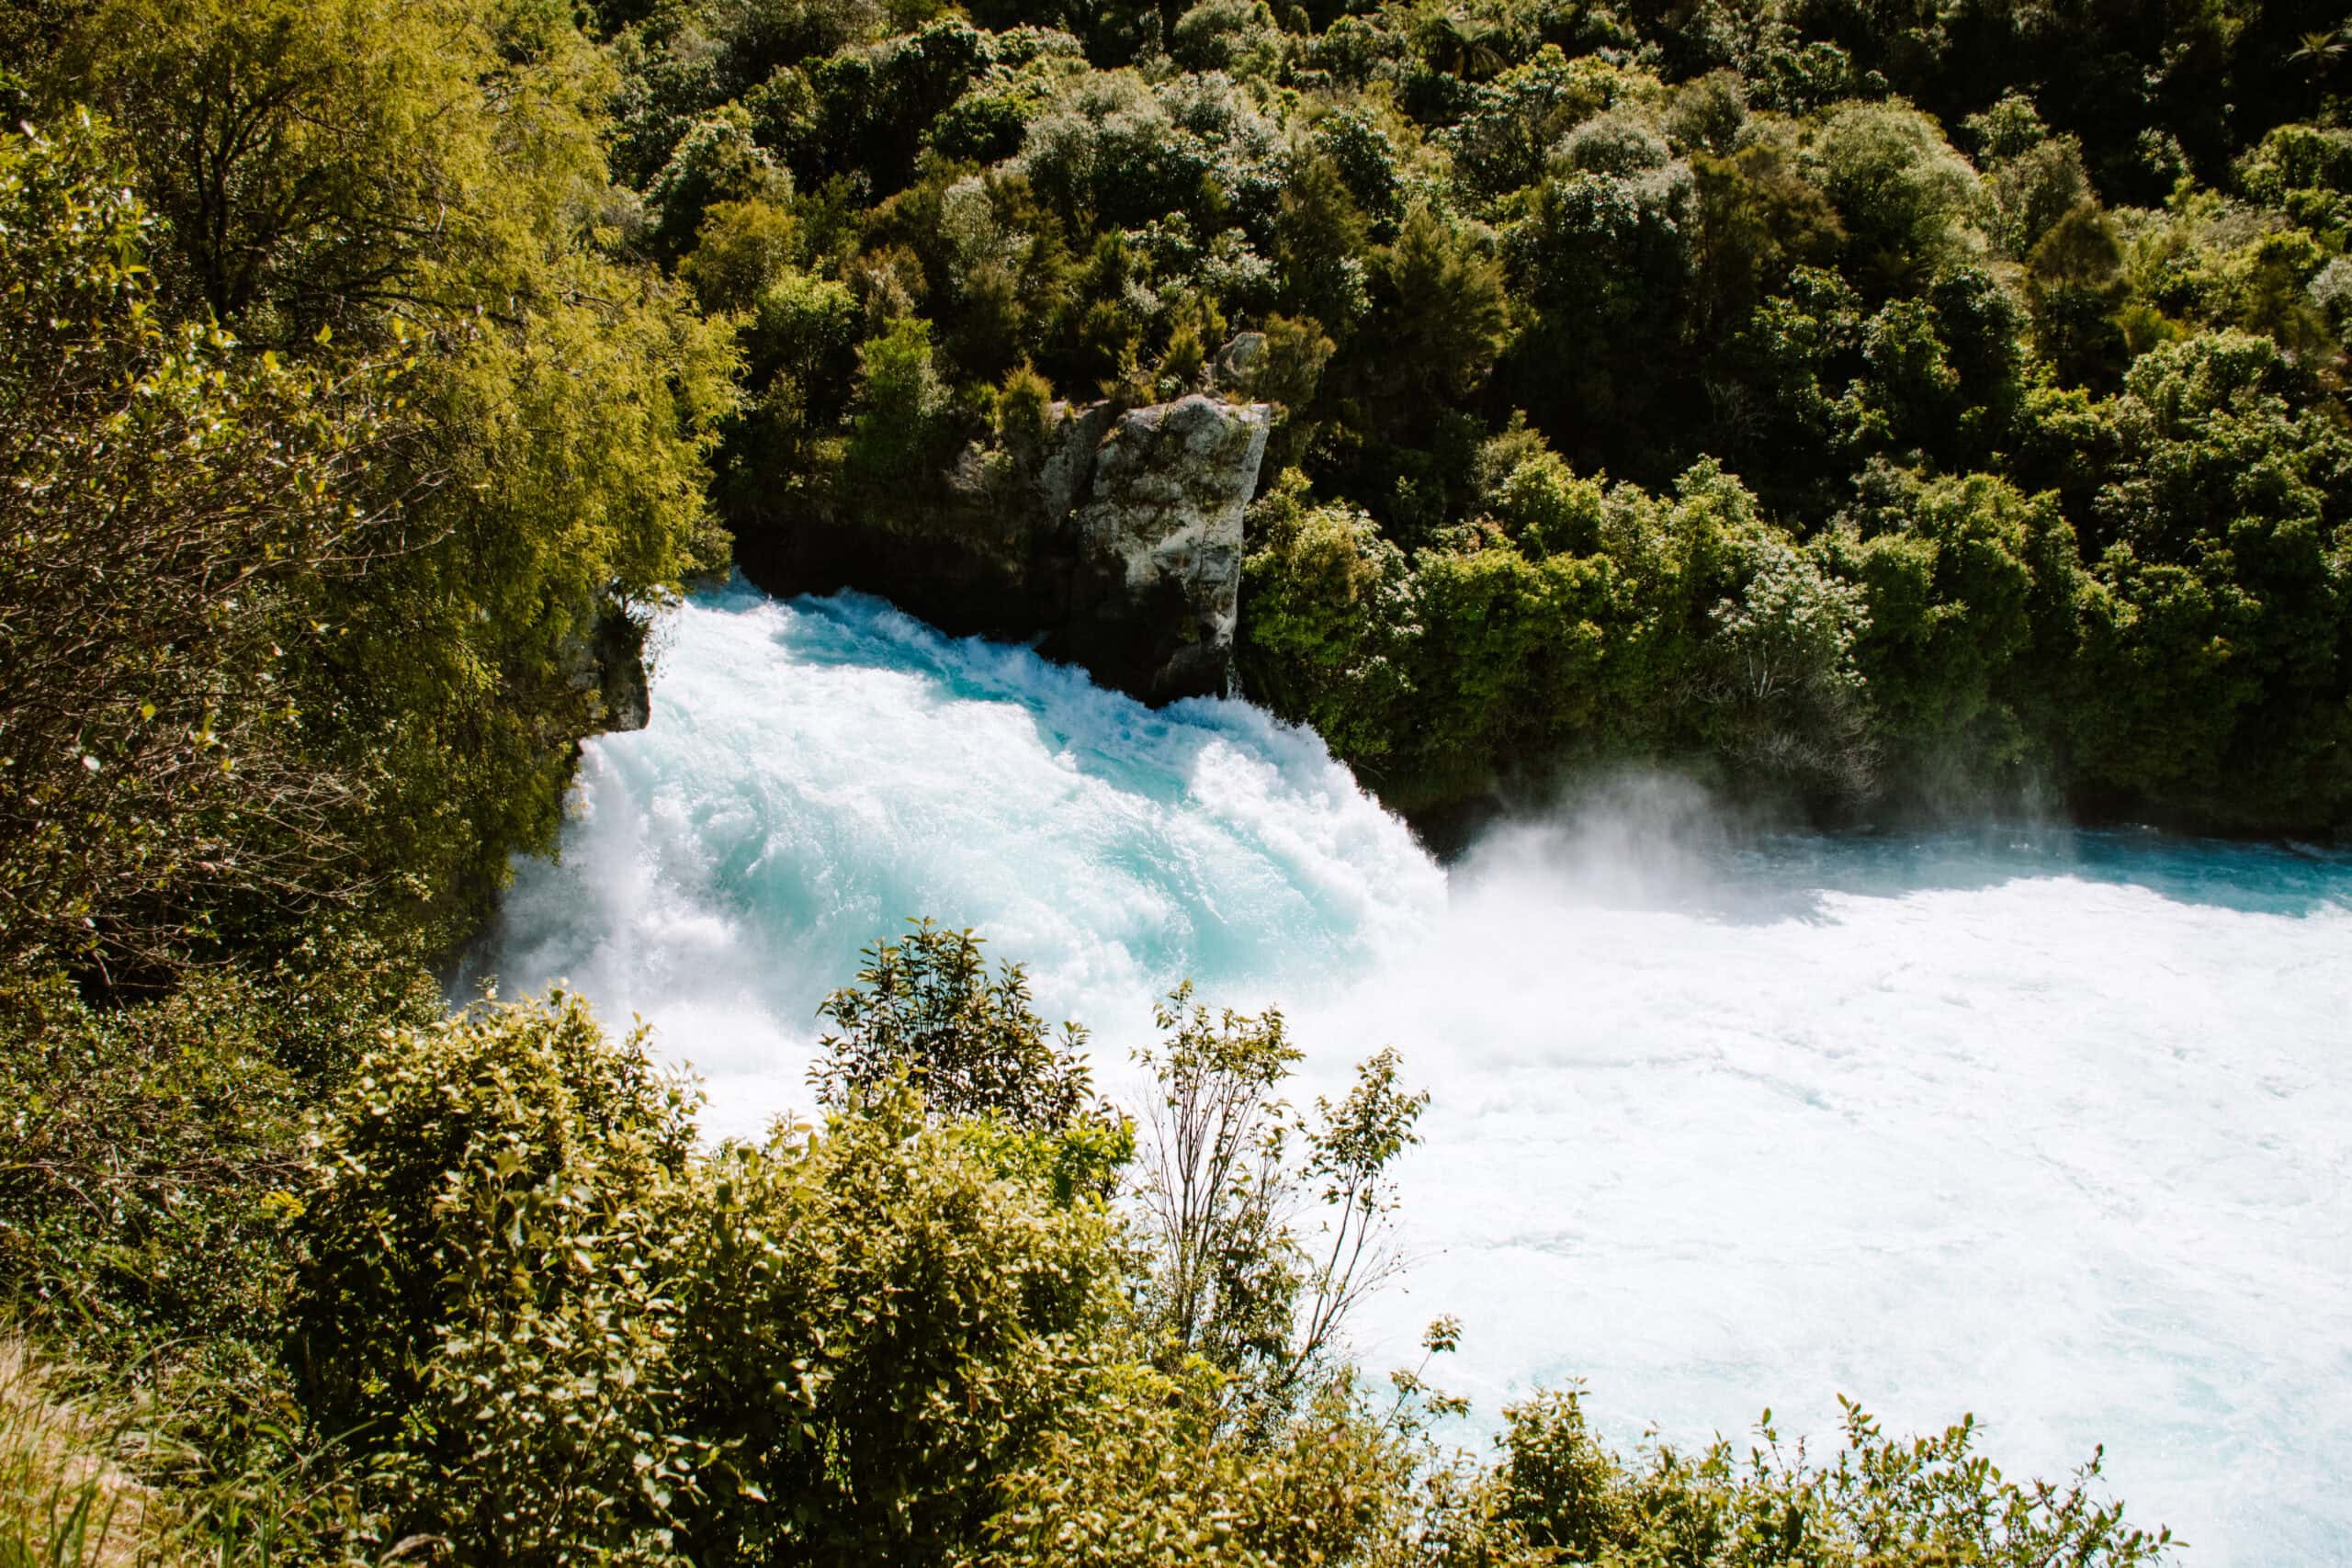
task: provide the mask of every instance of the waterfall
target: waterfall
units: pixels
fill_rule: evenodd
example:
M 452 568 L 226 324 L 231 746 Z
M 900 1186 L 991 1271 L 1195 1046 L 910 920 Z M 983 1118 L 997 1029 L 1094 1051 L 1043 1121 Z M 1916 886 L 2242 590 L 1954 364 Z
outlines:
M 1227 698 L 1148 710 L 1017 648 L 944 638 L 872 598 L 771 602 L 739 584 L 684 605 L 662 626 L 651 727 L 590 742 L 558 863 L 526 863 L 474 965 L 512 993 L 568 977 L 616 1025 L 637 1013 L 708 1083 L 707 1129 L 742 1134 L 811 1100 L 804 1083 L 820 999 L 854 972 L 858 949 L 916 913 L 975 928 L 1031 971 L 1041 1012 L 1091 1025 L 1099 1082 L 1131 1102 L 1152 999 L 1189 975 L 1212 1004 L 1283 1007 L 1309 1059 L 1299 1096 L 1330 1091 L 1357 1057 L 1391 1043 L 1436 1100 L 1402 1172 L 1412 1271 L 1357 1324 L 1356 1349 L 1376 1372 L 1404 1360 L 1422 1321 L 1453 1312 L 1468 1333 L 1434 1381 L 1475 1397 L 1479 1423 L 1535 1383 L 1580 1377 L 1612 1437 L 1740 1438 L 1768 1403 L 1781 1429 L 1831 1441 L 1839 1392 L 1901 1430 L 1976 1415 L 2003 1465 L 2055 1478 L 2105 1441 L 2110 1484 L 2142 1523 L 2171 1523 L 2202 1563 L 2352 1561 L 2352 862 L 2319 852 L 2005 827 L 1895 839 L 1739 835 L 1701 794 L 1670 779 L 1624 778 L 1569 812 L 1495 829 L 1450 870 L 1432 863 L 1310 735 Z

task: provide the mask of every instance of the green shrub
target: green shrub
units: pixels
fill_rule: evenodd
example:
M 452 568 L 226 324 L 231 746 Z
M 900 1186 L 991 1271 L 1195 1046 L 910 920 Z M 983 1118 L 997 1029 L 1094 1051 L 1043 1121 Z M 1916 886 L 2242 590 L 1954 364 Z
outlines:
M 1026 1131 L 1056 1131 L 1092 1108 L 1082 1031 L 1066 1022 L 1057 1040 L 1030 1007 L 1027 979 L 1022 966 L 1009 963 L 991 976 L 973 932 L 943 931 L 923 919 L 899 942 L 882 942 L 865 950 L 856 984 L 831 993 L 819 1010 L 842 1032 L 820 1037 L 821 1058 L 811 1073 L 820 1104 L 850 1110 L 878 1092 L 893 1092 L 900 1080 L 919 1094 L 930 1113 L 947 1120 L 998 1118 Z
M 2127 1527 L 2118 1507 L 2098 1502 L 2088 1489 L 2099 1472 L 2096 1456 L 2067 1487 L 2010 1483 L 1975 1453 L 1973 1419 L 1914 1440 L 1890 1439 L 1860 1407 L 1845 1404 L 1845 1446 L 1832 1463 L 1816 1465 L 1781 1447 L 1767 1410 L 1758 1428 L 1761 1442 L 1743 1459 L 1720 1439 L 1694 1456 L 1659 1446 L 1628 1467 L 1594 1438 L 1574 1391 L 1542 1395 L 1507 1410 L 1494 1511 L 1529 1543 L 1574 1562 L 1658 1563 L 1681 1568 L 1772 1563 L 1823 1568 L 1860 1562 L 1921 1568 L 1957 1562 L 2028 1568 L 2058 1561 L 2118 1568 L 2160 1561 L 2171 1538 Z
M 694 1222 L 679 1257 L 681 1413 L 692 1430 L 718 1448 L 688 1540 L 697 1562 L 935 1562 L 977 1540 L 995 1505 L 996 1480 L 1070 1416 L 1109 1346 L 1125 1262 L 1114 1219 L 1097 1198 L 1061 1199 L 1046 1185 L 1003 1175 L 992 1138 L 927 1120 L 912 1093 L 875 1096 L 818 1134 L 785 1129 L 763 1146 L 730 1146 L 696 1171 Z
M 1224 1430 L 1212 1382 L 1123 1366 L 1098 1377 L 1069 1420 L 1046 1437 L 1031 1461 L 1001 1480 L 1001 1508 L 989 1521 L 979 1562 L 989 1568 L 1272 1568 L 1274 1564 L 1373 1562 L 1404 1533 L 1415 1454 L 1362 1407 L 1352 1383 L 1336 1383 L 1271 1440 L 1248 1440 Z
M 445 1540 L 472 1561 L 563 1562 L 608 1553 L 629 1559 L 664 1557 L 669 1519 L 692 1475 L 689 1444 L 667 1426 L 678 1311 L 669 1289 L 676 1201 L 694 1138 L 691 1096 L 648 1061 L 640 1037 L 610 1045 L 578 998 L 557 993 L 543 1002 L 481 1006 L 430 1028 L 399 1032 L 357 1066 L 318 1156 L 318 1182 L 294 1227 L 302 1259 L 291 1319 L 296 1364 L 313 1418 L 368 1458 L 363 1498 L 386 1545 L 415 1534 Z

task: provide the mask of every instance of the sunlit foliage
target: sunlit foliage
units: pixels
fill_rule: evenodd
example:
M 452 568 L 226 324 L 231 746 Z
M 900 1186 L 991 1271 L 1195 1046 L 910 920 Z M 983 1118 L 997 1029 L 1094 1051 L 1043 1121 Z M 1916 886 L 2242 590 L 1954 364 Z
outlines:
M 1403 1089 L 1394 1051 L 1369 1056 L 1348 1094 L 1295 1116 L 1285 1093 L 1296 1059 L 1276 1015 L 1209 1014 L 1180 991 L 1161 1011 L 1139 1142 L 926 1102 L 918 1066 L 995 1056 L 1004 978 L 976 993 L 968 940 L 926 927 L 878 951 L 862 989 L 950 999 L 921 1034 L 874 1031 L 835 1047 L 897 1069 L 816 1126 L 783 1120 L 756 1143 L 702 1141 L 694 1085 L 656 1066 L 641 1032 L 616 1041 L 568 994 L 446 1014 L 423 977 L 361 947 L 321 947 L 301 965 L 101 1013 L 56 986 L 0 995 L 0 1072 L 19 1154 L 0 1170 L 0 1242 L 10 1312 L 51 1345 L 117 1360 L 169 1398 L 142 1407 L 119 1477 L 214 1561 L 408 1558 L 453 1562 L 1214 1564 L 1339 1563 L 1377 1568 L 1594 1562 L 1705 1565 L 2068 1562 L 2120 1568 L 2161 1555 L 2084 1474 L 2062 1488 L 2007 1483 L 1974 1452 L 1972 1427 L 1892 1440 L 1857 1410 L 1827 1463 L 1779 1444 L 1766 1415 L 1757 1450 L 1611 1451 L 1590 1432 L 1578 1393 L 1542 1393 L 1509 1409 L 1491 1460 L 1441 1445 L 1436 1423 L 1467 1411 L 1429 1376 L 1461 1329 L 1433 1324 L 1421 1363 L 1378 1386 L 1345 1353 L 1349 1307 L 1384 1275 L 1381 1238 L 1425 1096 Z M 1036 1055 L 997 1086 L 1017 1104 L 1047 1093 L 1066 1067 Z M 1110 1179 L 1070 1183 L 1056 1146 L 1075 1140 Z M 20 1527 L 0 1467 L 0 1550 Z

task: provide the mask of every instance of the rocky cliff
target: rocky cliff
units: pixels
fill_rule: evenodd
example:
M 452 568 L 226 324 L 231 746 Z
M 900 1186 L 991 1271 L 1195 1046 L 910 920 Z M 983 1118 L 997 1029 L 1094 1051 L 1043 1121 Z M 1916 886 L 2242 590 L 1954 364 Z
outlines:
M 650 717 L 650 675 L 645 660 L 646 625 L 622 606 L 608 601 L 600 604 L 581 628 L 563 639 L 558 654 L 560 665 L 571 687 L 588 699 L 587 734 L 628 732 L 646 728 Z
M 1098 681 L 1154 703 L 1227 690 L 1238 608 L 1244 511 L 1256 488 L 1271 423 L 1270 407 L 1199 395 L 1122 411 L 1107 404 L 1052 405 L 1041 437 L 1021 449 L 973 446 L 943 482 L 944 500 L 917 528 L 880 526 L 863 519 L 810 517 L 738 536 L 738 559 L 748 577 L 771 592 L 826 592 L 846 587 L 878 593 L 950 632 L 1037 640 L 1041 652 L 1084 666 Z
M 1131 410 L 1118 419 L 1094 451 L 1086 498 L 1073 512 L 1068 532 L 1081 560 L 1069 617 L 1048 632 L 1044 650 L 1070 658 L 1112 682 L 1153 701 L 1227 689 L 1243 553 L 1243 513 L 1255 490 L 1271 423 L 1266 405 L 1230 405 L 1196 394 L 1174 402 Z

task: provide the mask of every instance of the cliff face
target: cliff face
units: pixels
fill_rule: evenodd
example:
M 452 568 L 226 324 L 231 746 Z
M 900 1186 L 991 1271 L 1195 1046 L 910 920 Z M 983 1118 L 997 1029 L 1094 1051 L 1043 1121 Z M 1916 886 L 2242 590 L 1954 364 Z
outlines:
M 1118 412 L 1108 405 L 1056 405 L 1035 451 L 971 451 L 949 481 L 951 499 L 921 532 L 813 517 L 738 539 L 737 558 L 748 577 L 770 592 L 828 592 L 846 586 L 880 594 L 954 634 L 1037 639 L 1042 653 L 1084 666 L 1098 681 L 1154 703 L 1228 689 L 1242 555 L 1242 513 L 1255 491 L 1272 420 L 1267 404 L 1232 404 L 1199 394 Z

